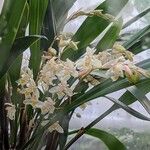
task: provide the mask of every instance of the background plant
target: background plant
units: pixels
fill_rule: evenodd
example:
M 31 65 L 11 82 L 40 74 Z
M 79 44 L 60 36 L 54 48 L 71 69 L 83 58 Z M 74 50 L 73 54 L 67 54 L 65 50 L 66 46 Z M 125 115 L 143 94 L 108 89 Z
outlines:
M 149 92 L 149 79 L 142 79 L 134 86 L 125 79 L 121 79 L 117 81 L 113 82 L 111 80 L 107 80 L 93 88 L 89 91 L 85 92 L 87 87 L 84 83 L 81 87 L 81 92 L 77 99 L 76 99 L 64 108 L 66 112 L 73 112 L 79 106 L 95 98 L 105 96 L 105 95 L 123 88 L 127 88 L 127 91 L 120 97 L 118 102 L 110 97 L 106 97 L 110 100 L 114 102 L 113 106 L 103 114 L 86 127 L 76 131 L 71 132 L 74 133 L 79 132 L 67 145 L 66 140 L 68 136 L 68 127 L 70 118 L 68 114 L 61 113 L 52 121 L 48 125 L 34 133 L 28 138 L 26 138 L 26 130 L 29 126 L 29 121 L 33 116 L 32 107 L 29 106 L 26 110 L 26 117 L 22 106 L 16 113 L 15 121 L 9 121 L 11 127 L 9 132 L 8 120 L 6 116 L 5 105 L 4 103 L 8 103 L 11 101 L 16 107 L 18 103 L 22 103 L 22 96 L 17 92 L 18 84 L 15 82 L 19 80 L 22 61 L 22 54 L 29 46 L 31 54 L 29 62 L 29 66 L 33 71 L 33 78 L 36 80 L 40 67 L 43 51 L 47 51 L 54 38 L 59 35 L 63 28 L 66 21 L 67 13 L 75 1 L 66 1 L 46 0 L 42 1 L 38 0 L 21 1 L 13 0 L 14 1 L 5 0 L 0 19 L 1 20 L 0 31 L 1 38 L 0 49 L 0 101 L 1 99 L 0 108 L 0 113 L 1 119 L 0 123 L 1 131 L 0 142 L 1 149 L 7 149 L 11 148 L 22 149 L 34 149 L 41 148 L 44 143 L 44 137 L 46 133 L 44 129 L 48 127 L 59 118 L 63 118 L 63 122 L 61 124 L 65 132 L 61 135 L 56 132 L 47 134 L 46 149 L 56 149 L 59 144 L 59 149 L 67 149 L 81 136 L 85 133 L 95 136 L 103 140 L 110 149 L 116 146 L 115 143 L 117 141 L 121 148 L 119 149 L 125 149 L 122 143 L 112 136 L 105 132 L 97 129 L 91 129 L 95 124 L 113 111 L 121 107 L 122 108 L 133 115 L 144 120 L 148 120 L 150 119 L 127 106 L 138 100 L 145 108 L 149 113 L 149 101 L 146 97 L 145 94 Z M 72 39 L 74 41 L 80 41 L 78 48 L 75 52 L 72 48 L 66 48 L 61 57 L 62 61 L 68 58 L 73 61 L 77 60 L 80 56 L 84 54 L 87 46 L 90 46 L 91 42 L 101 34 L 106 29 L 105 35 L 100 38 L 96 44 L 97 51 L 101 51 L 112 48 L 117 39 L 120 39 L 119 34 L 122 28 L 122 21 L 114 22 L 112 24 L 112 18 L 107 19 L 102 16 L 93 15 L 88 17 L 83 23 L 75 34 Z M 142 51 L 141 46 L 142 39 L 149 35 L 149 25 L 134 35 L 127 41 L 123 42 L 123 46 L 136 54 Z M 116 0 L 112 2 L 111 0 L 106 0 L 95 9 L 103 10 L 103 14 L 109 14 L 116 17 L 128 1 L 126 0 L 120 1 Z M 138 64 L 141 68 L 149 69 L 149 59 Z M 110 137 L 113 141 L 107 144 L 106 137 Z M 59 45 L 55 42 L 53 47 L 57 50 Z M 24 35 L 29 25 L 29 32 L 27 36 Z M 42 137 L 40 142 L 38 137 Z M 60 137 L 57 142 L 56 137 Z M 10 92 L 12 88 L 12 94 Z

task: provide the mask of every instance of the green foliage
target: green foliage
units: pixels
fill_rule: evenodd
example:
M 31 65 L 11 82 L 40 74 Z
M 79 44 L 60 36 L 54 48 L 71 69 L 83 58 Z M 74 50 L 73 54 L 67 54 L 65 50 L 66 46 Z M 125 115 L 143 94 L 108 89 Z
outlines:
M 30 11 L 29 18 L 29 34 L 32 35 L 41 35 L 41 32 L 44 18 L 48 4 L 48 0 L 42 0 L 44 1 L 38 0 L 30 0 L 29 3 L 29 9 L 33 11 Z M 39 70 L 41 59 L 42 52 L 42 48 L 40 46 L 40 41 L 37 41 L 37 42 L 33 44 L 30 48 L 31 52 L 30 63 L 30 67 L 33 71 L 33 72 L 35 79 L 37 75 Z
M 144 0 L 143 2 L 140 0 L 133 0 L 135 6 L 139 12 L 141 12 L 146 9 L 146 8 L 150 6 L 150 1 L 148 0 Z M 147 21 L 148 24 L 150 21 L 149 17 L 150 15 L 150 14 L 145 15 L 144 17 Z
M 109 132 L 112 134 L 123 143 L 127 148 L 127 150 L 144 150 L 148 150 L 150 145 L 149 144 L 150 133 L 145 131 L 139 131 L 141 132 L 131 130 L 131 129 L 126 128 L 116 129 L 111 129 L 113 128 L 109 129 Z M 77 141 L 74 145 L 72 145 L 71 149 L 74 150 L 78 149 L 81 150 L 96 150 L 100 149 L 104 150 L 108 150 L 108 147 L 107 147 L 101 142 L 97 138 L 89 136 L 85 134 L 82 138 Z
M 10 53 L 7 60 L 5 62 L 5 68 L 4 66 L 0 73 L 0 78 L 2 78 L 8 70 L 11 65 L 15 62 L 16 58 L 20 55 L 29 47 L 33 44 L 40 39 L 44 38 L 43 39 L 46 37 L 38 36 L 29 36 L 25 37 L 19 38 L 15 40 Z
M 109 149 L 110 150 L 115 150 L 117 149 L 122 150 L 126 150 L 125 146 L 116 138 L 112 135 L 104 131 L 97 129 L 92 128 L 88 130 L 89 131 L 85 133 L 87 134 L 100 139 L 101 140 L 106 144 Z

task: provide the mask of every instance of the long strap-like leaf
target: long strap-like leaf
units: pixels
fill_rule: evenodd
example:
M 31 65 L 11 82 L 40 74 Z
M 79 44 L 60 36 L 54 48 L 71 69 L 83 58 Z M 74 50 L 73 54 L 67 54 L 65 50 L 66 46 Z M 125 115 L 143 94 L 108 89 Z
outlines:
M 118 37 L 122 27 L 122 19 L 117 20 L 119 21 L 115 21 L 105 34 L 99 41 L 96 47 L 97 50 L 96 53 L 100 51 L 102 51 L 108 49 L 112 47 L 116 41 L 116 40 Z
M 104 142 L 106 146 L 107 146 L 109 150 L 126 150 L 126 148 L 123 143 L 120 142 L 116 137 L 109 133 L 105 131 L 98 129 L 93 128 L 89 129 L 86 133 L 86 134 L 97 138 Z
M 134 23 L 145 15 L 150 12 L 150 8 L 147 8 L 147 9 L 140 13 L 136 16 L 134 17 L 123 25 L 123 29 L 129 26 Z
M 7 25 L 5 31 L 6 29 L 4 36 L 2 38 L 2 42 L 0 44 L 0 73 L 2 70 L 5 62 L 8 57 L 9 54 L 14 41 L 16 37 L 23 14 L 25 6 L 26 6 L 26 0 L 19 1 L 17 0 L 13 0 L 13 4 L 15 5 L 11 5 L 14 7 L 11 8 L 11 12 L 9 17 L 5 17 L 7 18 L 6 23 L 7 21 Z M 5 10 L 3 13 L 4 17 L 6 16 L 4 15 L 7 15 L 7 11 L 6 12 L 6 14 L 4 14 Z M 5 2 L 10 2 L 8 1 L 7 1 Z
M 130 47 L 134 45 L 136 43 L 145 35 L 150 32 L 150 25 L 149 25 L 145 27 L 137 33 L 131 37 L 128 41 L 123 44 L 123 45 L 126 49 L 130 49 Z
M 38 36 L 26 36 L 28 37 L 24 37 L 16 39 L 13 45 L 12 50 L 8 58 L 5 63 L 5 67 L 0 71 L 0 78 L 2 78 L 8 70 L 10 67 L 15 61 L 18 56 L 24 52 L 27 48 L 40 39 L 44 38 L 46 37 Z
M 30 10 L 29 21 L 29 34 L 32 35 L 41 35 L 41 31 L 43 23 L 44 18 L 48 3 L 48 0 L 30 0 L 29 3 L 29 7 L 31 11 Z M 41 62 L 42 51 L 40 47 L 40 41 L 37 41 L 35 44 L 30 47 L 31 51 L 30 51 L 31 53 L 30 62 L 29 64 L 31 69 L 33 70 L 34 77 L 35 79 L 38 73 Z
M 132 87 L 127 88 L 128 91 L 133 94 L 138 101 L 142 104 L 146 111 L 150 114 L 150 102 L 148 98 L 146 97 L 144 93 L 135 86 L 130 86 Z
M 119 107 L 123 109 L 130 114 L 131 114 L 131 115 L 143 120 L 150 121 L 150 118 L 145 116 L 137 111 L 133 109 L 130 107 L 129 107 L 120 101 L 117 100 L 109 96 L 105 96 L 106 98 L 113 102 Z

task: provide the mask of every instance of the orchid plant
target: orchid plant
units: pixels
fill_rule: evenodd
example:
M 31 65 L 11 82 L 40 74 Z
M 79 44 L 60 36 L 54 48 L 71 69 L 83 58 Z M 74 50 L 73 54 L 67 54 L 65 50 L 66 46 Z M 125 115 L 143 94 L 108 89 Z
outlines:
M 94 126 L 113 111 L 119 108 L 123 109 L 132 115 L 143 120 L 150 121 L 150 118 L 144 115 L 128 106 L 137 100 L 143 105 L 147 112 L 150 112 L 150 103 L 145 94 L 149 92 L 150 87 L 144 88 L 145 84 L 150 82 L 149 59 L 135 65 L 134 56 L 143 49 L 137 50 L 137 43 L 149 33 L 149 25 L 134 35 L 127 41 L 118 40 L 120 32 L 122 28 L 122 19 L 115 18 L 129 0 L 124 0 L 121 2 L 118 0 L 113 1 L 107 0 L 100 4 L 95 10 L 87 11 L 79 11 L 68 17 L 66 14 L 76 0 L 69 1 L 41 0 L 18 1 L 14 0 L 14 3 L 6 0 L 4 4 L 0 18 L 4 24 L 0 26 L 1 41 L 0 46 L 1 49 L 0 54 L 0 101 L 1 99 L 0 112 L 1 117 L 0 126 L 0 149 L 5 150 L 9 149 L 20 150 L 39 150 L 43 149 L 48 150 L 67 150 L 77 140 L 84 134 L 87 134 L 101 139 L 108 147 L 111 150 L 119 148 L 119 150 L 126 150 L 125 146 L 115 137 L 105 131 L 93 128 Z M 85 127 L 82 127 L 78 130 L 70 131 L 69 126 L 70 121 L 74 113 L 76 108 L 80 107 L 81 109 L 85 108 L 86 104 L 97 97 L 104 97 L 115 103 L 112 107 Z M 60 32 L 64 25 L 75 19 L 86 15 L 86 19 L 75 34 L 71 33 Z M 126 92 L 117 100 L 106 95 L 126 87 Z M 30 54 L 29 58 L 25 60 L 25 64 L 21 64 L 24 60 L 23 52 L 29 47 L 30 49 Z M 96 44 L 91 43 L 107 28 L 106 32 Z M 64 8 L 62 8 L 62 14 L 56 11 L 65 2 Z M 26 25 L 29 25 L 29 35 L 25 37 L 25 31 L 28 29 Z M 76 134 L 69 142 L 68 137 L 73 134 Z M 8 10 L 13 5 L 13 11 Z M 18 7 L 18 12 L 15 11 Z

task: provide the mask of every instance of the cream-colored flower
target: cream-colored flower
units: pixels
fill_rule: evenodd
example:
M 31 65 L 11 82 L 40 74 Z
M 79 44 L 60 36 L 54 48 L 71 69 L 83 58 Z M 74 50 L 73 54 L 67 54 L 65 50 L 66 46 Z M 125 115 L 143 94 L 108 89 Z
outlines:
M 102 65 L 102 69 L 108 69 L 114 66 L 119 63 L 124 63 L 126 61 L 124 57 L 122 56 L 120 57 L 115 59 L 111 59 L 106 62 Z
M 68 48 L 70 48 L 74 50 L 78 50 L 78 46 L 76 46 L 80 43 L 78 42 L 70 41 L 68 45 Z
M 79 42 L 75 42 L 70 39 L 66 39 L 60 38 L 59 43 L 59 47 L 61 48 L 65 48 L 66 47 L 70 48 L 74 50 L 78 50 L 78 46 L 76 46 L 80 43 Z
M 10 103 L 5 103 L 6 108 L 5 108 L 7 112 L 7 116 L 10 120 L 14 120 L 15 118 L 16 109 L 15 105 L 14 105 Z
M 18 89 L 19 92 L 24 95 L 25 99 L 23 102 L 25 105 L 31 105 L 34 109 L 38 101 L 39 97 L 39 91 L 37 86 L 33 78 L 33 74 L 31 70 L 28 68 L 24 68 L 22 72 L 21 77 L 18 82 L 18 84 L 20 87 Z
M 54 57 L 48 61 L 47 62 L 43 67 L 41 71 L 40 72 L 38 84 L 41 86 L 42 86 L 43 90 L 46 91 L 47 91 L 50 85 L 53 85 L 53 82 L 56 78 L 57 80 L 56 76 L 60 71 L 62 68 L 61 64 L 56 60 L 58 58 Z
M 56 131 L 60 133 L 64 133 L 64 132 L 63 128 L 59 125 L 59 121 L 56 122 L 49 127 L 48 129 L 50 133 L 54 131 Z M 46 120 L 42 122 L 41 125 L 44 126 L 50 121 Z
M 133 61 L 133 56 L 135 55 L 131 52 L 127 50 L 121 45 L 117 43 L 115 44 L 114 44 L 112 52 L 113 53 L 116 55 L 117 54 L 122 54 L 123 56 L 131 61 Z
M 71 97 L 73 94 L 73 92 L 71 88 L 69 88 L 69 86 L 66 81 L 62 81 L 56 86 L 53 87 L 48 91 L 53 94 L 57 94 L 59 99 L 60 99 L 64 96 L 66 95 L 67 96 Z
M 124 66 L 125 74 L 125 75 L 129 81 L 135 84 L 136 83 L 140 80 L 140 73 L 136 70 L 129 68 L 129 66 L 127 65 Z
M 60 71 L 57 75 L 60 80 L 65 80 L 66 82 L 69 78 L 70 79 L 71 76 L 75 78 L 79 77 L 78 76 L 78 71 L 76 69 L 75 63 L 68 59 L 64 62 L 60 62 L 62 63 L 62 70 L 60 70 Z
M 87 75 L 84 80 L 84 81 L 88 82 L 92 85 L 94 86 L 99 84 L 100 82 L 97 80 L 91 75 Z
M 49 46 L 48 51 L 44 51 L 44 55 L 41 57 L 45 60 L 49 60 L 53 58 L 55 55 L 56 57 L 57 52 L 54 48 L 50 47 Z
M 21 72 L 21 77 L 18 81 L 18 85 L 24 86 L 25 85 L 31 81 L 32 81 L 33 77 L 33 73 L 32 72 L 29 68 L 25 67 L 24 67 Z
M 36 104 L 36 108 L 40 108 L 41 110 L 41 112 L 44 116 L 44 114 L 51 113 L 51 115 L 54 111 L 55 109 L 55 105 L 54 107 L 55 103 L 49 96 L 46 101 L 42 102 L 40 101 Z
M 141 76 L 145 76 L 146 78 L 150 78 L 150 71 L 143 69 L 134 65 L 133 63 L 129 62 L 125 64 L 124 67 L 125 74 L 129 81 L 133 83 L 137 83 L 139 81 Z
M 60 133 L 64 133 L 64 131 L 62 127 L 60 126 L 58 121 L 56 122 L 48 128 L 49 132 L 51 132 L 56 131 Z
M 116 64 L 109 69 L 106 73 L 107 76 L 110 76 L 113 81 L 119 80 L 117 79 L 120 77 L 124 77 L 124 71 L 123 73 L 124 67 L 122 63 L 118 63 Z
M 106 64 L 107 63 L 113 59 L 112 55 L 107 51 L 102 51 L 104 52 L 100 52 L 97 54 L 97 58 L 100 60 L 101 60 L 102 65 Z
M 68 46 L 70 42 L 70 38 L 69 40 L 66 40 L 60 39 L 59 43 L 59 47 L 63 47 L 61 48 Z
M 35 95 L 32 95 L 32 96 L 24 100 L 23 103 L 26 105 L 30 105 L 34 108 L 36 108 L 36 104 L 37 105 L 39 101 L 38 98 L 40 98 Z
M 84 75 L 82 76 L 89 74 L 92 70 L 99 69 L 103 66 L 102 65 L 101 60 L 98 59 L 97 55 L 94 55 L 95 50 L 88 47 L 86 50 L 85 56 L 84 56 L 76 62 L 77 67 L 80 71 L 80 75 Z
M 148 70 L 143 69 L 138 67 L 136 67 L 138 72 L 142 75 L 148 78 L 150 78 L 150 71 Z
M 25 68 L 22 70 L 21 77 L 18 81 L 18 85 L 21 87 L 19 89 L 20 93 L 24 94 L 27 93 L 34 93 L 35 92 L 37 88 L 35 82 L 33 78 L 33 74 L 31 70 L 29 68 Z

